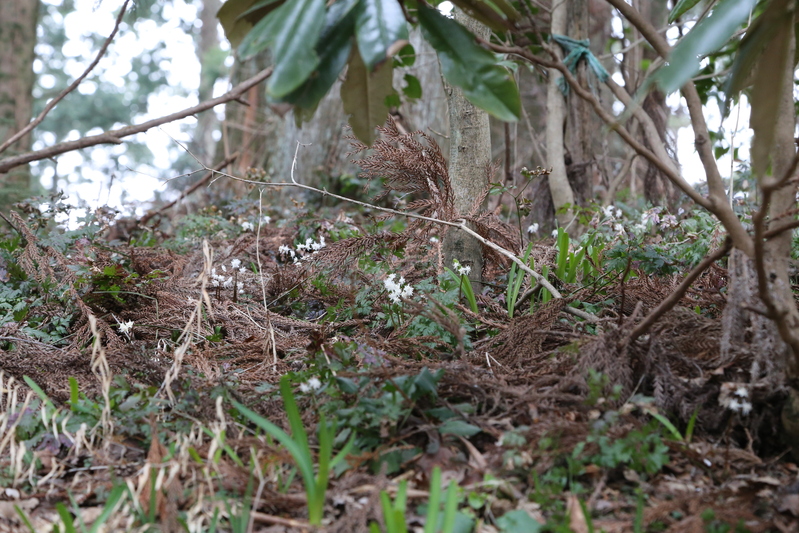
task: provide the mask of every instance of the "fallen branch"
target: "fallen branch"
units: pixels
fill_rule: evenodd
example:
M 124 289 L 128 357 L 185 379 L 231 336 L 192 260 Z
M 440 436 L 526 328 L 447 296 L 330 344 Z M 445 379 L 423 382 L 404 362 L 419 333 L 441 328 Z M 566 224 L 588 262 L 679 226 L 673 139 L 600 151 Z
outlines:
M 76 89 L 78 86 L 96 66 L 104 55 L 113 39 L 117 33 L 130 0 L 125 0 L 116 19 L 114 28 L 108 37 L 92 62 L 78 78 L 74 80 L 71 84 L 54 98 L 50 100 L 42 111 L 36 118 L 15 134 L 0 145 L 0 153 L 4 152 L 13 144 L 30 132 L 41 123 L 50 111 L 67 95 Z
M 146 131 L 152 128 L 202 112 L 224 103 L 234 100 L 241 101 L 242 96 L 251 88 L 267 79 L 272 73 L 272 67 L 264 70 L 238 85 L 225 94 L 181 111 L 136 125 L 132 125 L 75 140 L 57 144 L 53 146 L 0 160 L 0 174 L 5 173 L 14 168 L 31 162 L 49 158 L 68 152 L 102 144 L 122 144 L 122 138 Z

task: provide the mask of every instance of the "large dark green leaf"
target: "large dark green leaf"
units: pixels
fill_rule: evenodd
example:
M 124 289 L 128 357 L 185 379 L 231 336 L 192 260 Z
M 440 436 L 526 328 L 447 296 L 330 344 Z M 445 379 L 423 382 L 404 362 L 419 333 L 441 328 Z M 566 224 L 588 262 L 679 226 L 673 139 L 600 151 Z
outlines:
M 360 0 L 356 21 L 356 37 L 359 50 L 365 64 L 370 71 L 381 62 L 393 55 L 392 51 L 397 43 L 408 39 L 407 23 L 402 10 L 397 0 Z
M 297 88 L 310 76 L 319 63 L 319 58 L 315 50 L 325 19 L 325 0 L 289 0 L 260 21 L 245 37 L 239 51 L 243 59 L 247 59 L 267 48 L 271 48 L 274 62 L 274 70 L 267 85 L 267 94 L 273 98 L 281 98 Z
M 356 137 L 367 145 L 371 145 L 375 137 L 375 127 L 383 124 L 388 116 L 389 110 L 385 103 L 386 97 L 393 92 L 393 65 L 391 61 L 386 61 L 376 67 L 374 71 L 369 72 L 358 52 L 357 47 L 353 47 L 349 62 L 346 78 L 341 88 L 341 95 L 345 112 L 351 115 L 349 123 Z
M 234 48 L 239 46 L 243 39 L 253 27 L 256 24 L 273 10 L 280 6 L 286 0 L 227 0 L 217 14 L 226 36 Z
M 304 120 L 311 117 L 319 102 L 329 90 L 345 66 L 350 55 L 354 25 L 355 13 L 353 8 L 357 5 L 358 0 L 338 0 L 329 7 L 326 14 L 325 25 L 316 48 L 319 59 L 319 66 L 301 86 L 284 97 L 280 101 L 291 103 L 298 107 L 297 116 Z
M 477 44 L 473 35 L 458 23 L 443 16 L 437 10 L 420 3 L 418 14 L 424 36 L 437 52 L 444 76 L 448 82 L 460 88 L 468 100 L 501 120 L 508 121 L 517 121 L 521 113 L 521 103 L 517 87 L 509 72 L 497 64 L 495 56 Z
M 670 13 L 669 16 L 668 22 L 672 23 L 678 18 L 697 4 L 698 4 L 700 0 L 679 0 L 675 6 Z
M 692 29 L 673 49 L 668 59 L 668 64 L 655 74 L 654 79 L 666 93 L 678 90 L 700 69 L 700 58 L 719 49 L 727 43 L 731 37 L 748 17 L 757 0 L 721 0 L 710 15 L 696 24 Z
M 513 6 L 505 0 L 452 0 L 452 3 L 461 9 L 469 16 L 481 22 L 493 30 L 500 32 L 506 31 L 514 28 L 514 22 L 518 20 L 520 16 Z

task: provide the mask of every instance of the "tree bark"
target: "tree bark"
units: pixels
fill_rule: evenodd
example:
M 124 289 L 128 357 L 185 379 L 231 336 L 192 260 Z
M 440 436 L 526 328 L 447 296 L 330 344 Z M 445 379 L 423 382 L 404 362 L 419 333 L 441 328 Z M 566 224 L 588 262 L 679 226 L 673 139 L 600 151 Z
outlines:
M 39 8 L 39 0 L 0 1 L 0 143 L 28 124 L 32 118 L 34 73 L 33 66 Z M 12 170 L 0 178 L 0 211 L 5 211 L 15 202 L 23 199 L 31 193 L 31 176 L 29 167 L 25 165 Z M 6 152 L 6 157 L 29 151 L 33 142 L 30 133 L 21 139 Z
M 474 208 L 476 199 L 485 191 L 489 182 L 488 170 L 491 162 L 491 148 L 490 127 L 488 114 L 468 101 L 460 90 L 444 82 L 449 112 L 450 142 L 449 176 L 453 191 L 456 211 L 463 215 L 470 213 Z M 483 260 L 481 243 L 462 231 L 448 231 L 443 242 L 444 265 L 451 268 L 453 261 L 457 259 L 461 265 L 471 267 L 469 278 L 476 293 L 481 290 Z M 456 9 L 455 20 L 479 37 L 486 40 L 490 37 L 488 28 Z
M 574 193 L 569 183 L 565 161 L 564 131 L 566 116 L 566 102 L 563 94 L 560 89 L 558 81 L 562 76 L 558 70 L 550 69 L 547 97 L 547 113 L 546 136 L 548 165 L 551 169 L 549 176 L 549 186 L 559 226 L 565 228 L 570 225 L 574 217 L 572 207 L 575 201 Z M 551 17 L 551 33 L 561 35 L 565 34 L 567 27 L 568 4 L 567 0 L 554 2 Z M 556 47 L 557 54 L 561 55 L 560 50 Z M 566 206 L 570 207 L 564 211 L 560 211 Z
M 198 90 L 198 101 L 202 102 L 213 97 L 213 89 L 216 82 L 224 73 L 224 56 L 221 51 L 217 20 L 216 15 L 221 5 L 220 0 L 203 0 L 200 18 L 202 25 L 200 32 L 195 44 L 196 48 L 196 54 L 201 66 L 200 83 Z M 198 115 L 193 142 L 189 145 L 192 153 L 209 166 L 216 163 L 216 142 L 213 135 L 217 128 L 219 122 L 213 108 Z

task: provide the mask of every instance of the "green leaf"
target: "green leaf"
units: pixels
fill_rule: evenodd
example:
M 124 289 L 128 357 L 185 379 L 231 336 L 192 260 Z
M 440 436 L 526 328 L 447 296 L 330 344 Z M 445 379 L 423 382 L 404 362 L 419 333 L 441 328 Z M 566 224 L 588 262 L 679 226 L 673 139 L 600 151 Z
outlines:
M 679 0 L 669 15 L 668 21 L 670 24 L 674 22 L 679 17 L 699 3 L 700 0 Z
M 239 46 L 244 38 L 253 27 L 257 23 L 273 10 L 280 6 L 284 0 L 227 0 L 217 14 L 226 36 L 234 48 Z
M 502 32 L 514 29 L 514 22 L 520 18 L 519 14 L 511 4 L 505 0 L 453 0 L 453 3 L 471 17 L 481 22 L 493 30 L 498 32 Z
M 683 86 L 700 68 L 700 58 L 719 49 L 727 43 L 731 37 L 748 17 L 757 0 L 721 0 L 710 15 L 696 24 L 692 29 L 673 49 L 668 59 L 668 64 L 662 68 L 654 75 L 653 80 L 667 93 L 674 92 Z
M 412 99 L 417 99 L 421 98 L 422 94 L 422 89 L 421 84 L 418 78 L 410 74 L 405 74 L 404 79 L 406 86 L 402 89 L 405 96 Z
M 507 512 L 497 520 L 497 525 L 502 533 L 536 533 L 543 530 L 543 525 L 529 515 L 526 511 L 520 509 Z
M 466 437 L 470 437 L 482 431 L 479 427 L 473 425 L 461 420 L 455 420 L 451 419 L 444 422 L 439 428 L 439 433 L 444 434 L 451 434 Z
M 466 98 L 474 104 L 503 121 L 517 121 L 521 114 L 521 103 L 518 89 L 509 72 L 496 64 L 495 57 L 491 53 L 477 45 L 474 35 L 456 22 L 447 18 L 435 9 L 420 3 L 418 13 L 424 36 L 437 52 L 445 79 L 462 90 Z
M 320 100 L 325 96 L 336 80 L 346 64 L 351 52 L 355 13 L 353 8 L 357 5 L 358 0 L 338 0 L 326 11 L 325 24 L 315 50 L 319 58 L 318 67 L 301 86 L 278 101 L 291 103 L 301 109 L 298 117 L 307 120 L 312 116 Z
M 325 22 L 325 0 L 289 0 L 256 24 L 244 39 L 239 50 L 242 61 L 250 58 L 268 47 L 272 50 L 274 70 L 267 84 L 267 94 L 273 98 L 281 98 L 297 88 L 310 76 L 319 63 L 319 58 L 315 50 L 322 29 Z
M 385 98 L 393 92 L 393 66 L 391 62 L 385 62 L 380 65 L 370 74 L 367 69 L 356 46 L 352 51 L 349 62 L 347 76 L 341 88 L 341 96 L 345 113 L 350 114 L 350 125 L 356 137 L 367 145 L 371 145 L 375 137 L 375 127 L 383 124 L 386 120 L 389 110 L 385 103 Z
M 397 0 L 361 0 L 358 9 L 356 20 L 356 37 L 361 56 L 368 70 L 373 71 L 376 66 L 394 54 L 398 50 L 397 43 L 400 49 L 407 44 L 408 36 L 407 24 L 402 9 Z
M 415 50 L 412 44 L 409 43 L 402 47 L 395 57 L 395 67 L 410 67 L 414 65 L 416 58 Z

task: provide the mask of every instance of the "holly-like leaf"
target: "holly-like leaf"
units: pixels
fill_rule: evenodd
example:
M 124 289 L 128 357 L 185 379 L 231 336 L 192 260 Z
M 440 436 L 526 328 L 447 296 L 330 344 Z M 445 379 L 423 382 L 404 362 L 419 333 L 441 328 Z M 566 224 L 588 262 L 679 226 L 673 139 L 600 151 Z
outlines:
M 448 19 L 436 10 L 420 3 L 418 14 L 424 37 L 431 44 L 438 54 L 444 76 L 448 82 L 460 88 L 468 100 L 503 121 L 517 121 L 521 114 L 521 103 L 519 93 L 515 83 L 509 72 L 496 64 L 496 58 L 488 51 L 477 45 L 474 35 L 454 20 Z
M 351 52 L 355 15 L 354 8 L 359 0 L 338 0 L 328 8 L 325 19 L 325 25 L 316 47 L 316 51 L 319 57 L 319 64 L 317 68 L 301 86 L 278 101 L 291 103 L 299 108 L 297 116 L 304 119 L 311 118 L 319 102 L 327 93 L 334 83 L 346 64 Z
M 365 64 L 370 71 L 377 65 L 391 56 L 396 52 L 396 44 L 401 43 L 400 49 L 408 39 L 408 33 L 407 24 L 402 9 L 397 0 L 360 0 L 356 22 L 356 37 L 359 50 Z
M 669 15 L 668 22 L 672 23 L 678 18 L 697 4 L 698 4 L 700 0 L 679 0 L 672 10 Z
M 254 26 L 244 39 L 239 51 L 243 61 L 270 47 L 273 53 L 274 70 L 267 85 L 267 94 L 273 98 L 281 98 L 297 88 L 310 76 L 319 63 L 319 58 L 315 50 L 325 19 L 325 0 L 287 0 L 283 5 L 273 11 Z
M 657 72 L 653 78 L 666 93 L 674 92 L 683 86 L 700 68 L 700 58 L 719 49 L 727 43 L 731 37 L 748 17 L 757 0 L 721 0 L 710 15 L 696 24 L 692 29 L 673 49 L 668 59 L 668 64 Z
M 218 18 L 229 41 L 234 48 L 239 46 L 244 38 L 255 25 L 273 10 L 280 6 L 285 0 L 227 0 L 217 13 Z
M 367 145 L 371 145 L 375 137 L 375 127 L 384 123 L 389 112 L 385 102 L 387 96 L 393 92 L 393 64 L 389 61 L 384 62 L 376 67 L 373 72 L 369 72 L 360 55 L 356 45 L 351 52 L 346 78 L 341 88 L 341 95 L 344 111 L 350 115 L 350 125 L 356 137 Z

